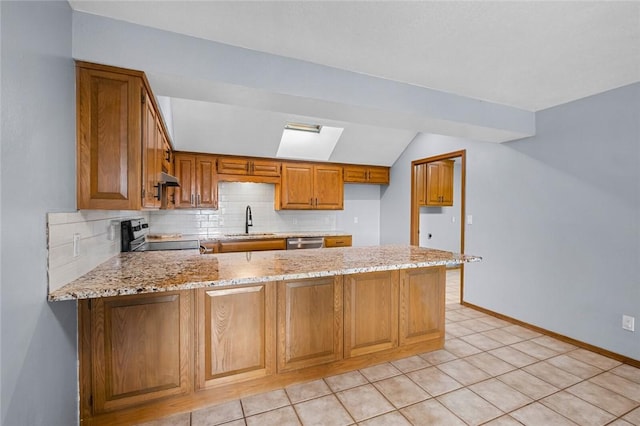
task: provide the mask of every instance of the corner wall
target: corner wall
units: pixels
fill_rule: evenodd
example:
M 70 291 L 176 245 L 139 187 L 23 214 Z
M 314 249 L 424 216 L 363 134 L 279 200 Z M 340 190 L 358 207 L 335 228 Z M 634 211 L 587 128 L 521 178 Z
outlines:
M 1 424 L 6 425 L 73 425 L 78 423 L 77 344 L 76 302 L 47 303 L 46 212 L 75 210 L 75 88 L 74 65 L 71 55 L 71 37 L 72 15 L 69 3 L 61 1 L 25 2 L 3 0 L 0 4 L 1 32 L 1 150 L 1 271 Z
M 420 133 L 393 166 L 390 185 L 381 197 L 381 243 L 409 243 L 410 165 L 411 160 L 463 149 L 467 149 L 467 214 L 473 215 L 473 225 L 466 225 L 466 253 L 483 256 L 483 262 L 465 267 L 465 301 L 558 333 L 635 359 L 640 361 L 640 329 L 633 333 L 621 329 L 622 314 L 640 318 L 640 115 L 640 83 L 631 85 L 538 112 L 536 116 L 537 136 L 501 145 Z

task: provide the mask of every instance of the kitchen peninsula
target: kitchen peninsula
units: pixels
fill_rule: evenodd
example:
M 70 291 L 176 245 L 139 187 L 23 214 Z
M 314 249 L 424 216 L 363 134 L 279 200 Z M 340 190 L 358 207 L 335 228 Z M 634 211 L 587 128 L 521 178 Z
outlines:
M 82 421 L 91 424 L 120 424 L 135 423 L 255 393 L 441 348 L 444 342 L 445 267 L 479 261 L 479 257 L 410 246 L 376 246 L 284 251 L 273 251 L 200 255 L 197 250 L 132 253 L 121 253 L 84 276 L 49 294 L 50 301 L 79 299 L 80 410 Z

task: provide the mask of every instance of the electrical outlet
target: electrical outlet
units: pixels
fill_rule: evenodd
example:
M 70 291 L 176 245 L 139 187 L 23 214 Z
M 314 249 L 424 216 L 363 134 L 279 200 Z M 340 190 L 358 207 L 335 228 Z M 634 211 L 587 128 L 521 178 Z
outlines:
M 357 224 L 358 222 L 358 217 L 354 217 L 354 224 Z
M 78 233 L 74 233 L 73 236 L 73 257 L 78 257 L 80 253 L 80 234 Z
M 622 318 L 622 329 L 634 332 L 635 330 L 635 317 L 634 317 L 627 315 L 623 315 Z
M 473 223 L 473 219 L 472 215 L 467 215 L 467 225 L 472 225 Z

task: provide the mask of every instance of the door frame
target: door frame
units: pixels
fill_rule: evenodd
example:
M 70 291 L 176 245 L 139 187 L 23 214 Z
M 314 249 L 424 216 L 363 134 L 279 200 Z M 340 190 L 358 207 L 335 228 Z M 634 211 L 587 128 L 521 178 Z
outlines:
M 415 160 L 411 162 L 411 200 L 410 223 L 410 245 L 419 246 L 419 210 L 420 208 L 417 202 L 416 167 L 418 165 L 443 160 L 461 159 L 461 191 L 460 195 L 461 199 L 460 214 L 460 254 L 465 252 L 466 195 L 466 194 L 466 149 Z M 463 297 L 464 291 L 464 264 L 460 264 L 460 304 L 464 302 Z

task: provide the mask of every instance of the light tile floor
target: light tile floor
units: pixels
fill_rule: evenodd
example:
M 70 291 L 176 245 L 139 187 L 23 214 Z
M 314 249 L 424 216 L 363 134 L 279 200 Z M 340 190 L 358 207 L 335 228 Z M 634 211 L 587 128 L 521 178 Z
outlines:
M 616 361 L 468 308 L 459 305 L 459 272 L 453 269 L 447 275 L 446 340 L 445 349 L 419 355 L 265 393 L 148 423 L 145 426 L 184 425 L 202 426 L 337 425 L 395 426 L 410 425 L 490 425 L 495 426 L 522 425 L 591 425 L 640 426 L 640 369 Z

